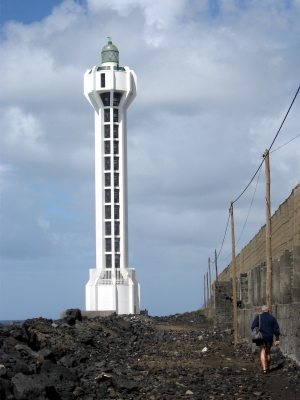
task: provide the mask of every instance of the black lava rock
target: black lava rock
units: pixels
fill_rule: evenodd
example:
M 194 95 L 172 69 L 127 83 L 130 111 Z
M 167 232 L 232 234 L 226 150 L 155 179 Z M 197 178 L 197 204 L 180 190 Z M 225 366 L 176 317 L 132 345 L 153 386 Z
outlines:
M 273 370 L 266 379 L 260 371 L 258 354 L 252 354 L 251 344 L 243 343 L 233 344 L 232 330 L 224 331 L 215 330 L 201 313 L 186 313 L 162 317 L 136 316 L 131 315 L 102 317 L 90 319 L 82 318 L 80 310 L 72 309 L 67 311 L 67 317 L 57 321 L 41 318 L 27 320 L 22 324 L 0 325 L 0 400 L 54 400 L 147 399 L 151 400 L 162 399 L 237 399 L 278 399 L 284 394 L 286 399 L 291 398 L 296 399 L 299 394 L 300 371 L 299 366 L 287 359 L 277 350 L 272 351 Z

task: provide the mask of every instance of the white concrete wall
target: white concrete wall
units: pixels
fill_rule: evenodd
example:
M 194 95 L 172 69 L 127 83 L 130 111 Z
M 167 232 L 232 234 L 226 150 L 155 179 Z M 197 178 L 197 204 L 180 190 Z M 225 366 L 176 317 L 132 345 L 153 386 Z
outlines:
M 115 291 L 115 286 L 113 285 L 98 285 L 98 302 L 97 309 L 100 310 L 116 310 L 115 301 L 116 294 Z
M 98 311 L 113 310 L 120 314 L 140 314 L 140 287 L 135 278 L 135 269 L 126 269 L 125 283 L 116 285 L 114 276 L 110 281 L 101 279 L 99 269 L 90 269 L 90 279 L 86 286 L 86 311 Z M 105 284 L 103 282 L 111 282 Z
M 119 314 L 133 314 L 133 310 L 130 306 L 130 286 L 128 285 L 117 285 L 117 297 L 118 301 L 117 312 Z

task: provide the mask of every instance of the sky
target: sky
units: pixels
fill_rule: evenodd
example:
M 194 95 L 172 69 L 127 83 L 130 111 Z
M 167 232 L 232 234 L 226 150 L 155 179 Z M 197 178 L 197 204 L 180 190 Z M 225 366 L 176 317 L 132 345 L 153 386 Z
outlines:
M 220 272 L 231 262 L 231 239 L 229 230 L 224 238 L 230 205 L 245 189 L 261 162 L 264 151 L 269 148 L 298 89 L 300 80 L 300 0 L 294 0 L 150 0 L 83 0 L 79 1 L 1 0 L 1 159 L 0 163 L 1 219 L 0 319 L 23 319 L 36 317 L 59 318 L 59 312 L 74 307 L 85 310 L 85 285 L 89 278 L 89 269 L 95 268 L 94 119 L 93 110 L 83 95 L 83 76 L 85 71 L 101 64 L 101 51 L 109 35 L 120 52 L 120 66 L 129 66 L 137 74 L 138 94 L 128 111 L 128 197 L 129 219 L 129 266 L 136 269 L 136 275 L 141 287 L 141 309 L 147 309 L 150 315 L 166 315 L 197 310 L 203 306 L 203 280 L 208 267 L 208 258 L 214 259 L 215 248 L 219 254 L 218 267 Z M 271 203 L 273 214 L 300 181 L 300 98 L 299 94 L 271 150 Z M 265 174 L 264 165 L 245 193 L 234 204 L 236 255 L 246 245 L 265 223 Z M 214 264 L 210 264 L 214 280 Z

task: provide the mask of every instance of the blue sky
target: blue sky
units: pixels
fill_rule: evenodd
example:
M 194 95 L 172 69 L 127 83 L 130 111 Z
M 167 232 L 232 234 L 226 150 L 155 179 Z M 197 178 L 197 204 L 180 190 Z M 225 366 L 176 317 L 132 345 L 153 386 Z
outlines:
M 20 22 L 24 24 L 29 24 L 41 20 L 52 12 L 53 7 L 59 5 L 61 2 L 61 0 L 48 0 L 44 1 L 36 0 L 2 0 L 0 4 L 0 10 L 1 26 L 6 22 L 12 20 Z M 77 3 L 85 3 L 82 1 L 77 1 Z
M 40 316 L 57 318 L 60 311 L 73 307 L 84 309 L 84 290 L 90 269 L 95 267 L 94 188 L 94 113 L 83 95 L 83 76 L 86 70 L 101 63 L 101 50 L 110 35 L 119 49 L 121 66 L 129 66 L 137 73 L 138 93 L 128 112 L 129 265 L 134 268 L 141 287 L 141 308 L 148 308 L 150 315 L 164 315 L 198 309 L 203 303 L 203 276 L 207 269 L 208 258 L 221 248 L 230 202 L 239 196 L 257 169 L 265 149 L 269 147 L 299 86 L 300 1 L 239 1 L 143 0 L 29 1 L 1 1 L 1 87 L 2 91 L 1 114 L 2 127 L 0 176 L 1 200 L 1 266 L 0 319 L 21 319 Z M 299 182 L 300 170 L 299 137 L 271 155 L 272 213 L 276 210 Z M 265 223 L 264 172 L 262 170 L 247 223 L 237 247 L 237 254 Z M 298 135 L 300 118 L 300 98 L 297 99 L 274 145 L 274 150 Z M 236 239 L 242 231 L 256 186 L 256 179 L 235 205 Z M 221 271 L 230 262 L 231 242 L 227 233 L 218 264 Z

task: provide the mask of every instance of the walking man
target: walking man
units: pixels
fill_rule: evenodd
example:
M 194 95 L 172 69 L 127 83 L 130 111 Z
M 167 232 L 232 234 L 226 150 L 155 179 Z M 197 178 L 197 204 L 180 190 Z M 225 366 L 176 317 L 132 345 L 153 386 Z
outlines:
M 263 371 L 264 375 L 270 371 L 271 355 L 270 353 L 273 342 L 273 334 L 276 338 L 275 344 L 277 347 L 280 343 L 279 338 L 280 332 L 278 323 L 275 317 L 269 314 L 269 308 L 265 304 L 262 308 L 262 313 L 254 319 L 251 328 L 252 331 L 255 327 L 259 327 L 263 337 L 263 339 L 256 342 L 256 344 L 260 349 L 260 358 Z

